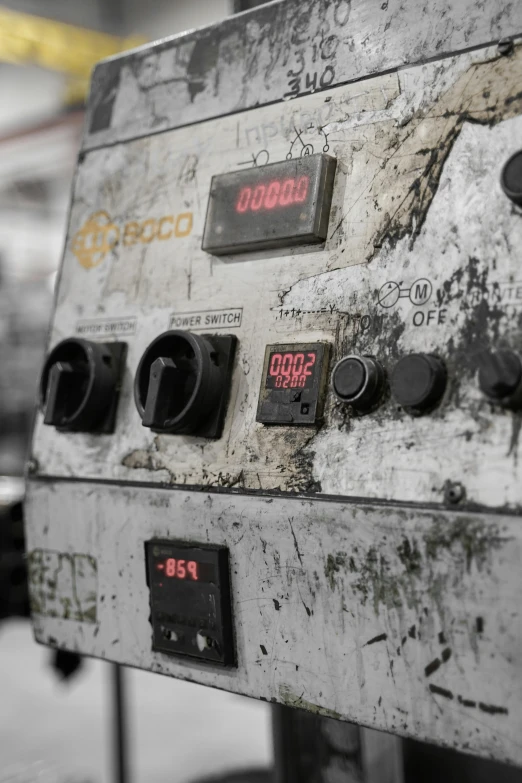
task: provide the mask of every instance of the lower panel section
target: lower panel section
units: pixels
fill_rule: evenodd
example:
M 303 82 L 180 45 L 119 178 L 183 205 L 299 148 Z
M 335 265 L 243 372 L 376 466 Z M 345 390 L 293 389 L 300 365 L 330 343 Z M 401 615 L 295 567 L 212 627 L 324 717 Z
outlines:
M 522 526 L 519 518 L 292 498 L 271 498 L 65 482 L 29 483 L 26 508 L 31 600 L 37 641 L 180 678 L 445 745 L 522 765 L 522 628 L 520 608 L 522 589 Z M 225 668 L 210 661 L 153 651 L 153 634 L 144 544 L 151 539 L 228 549 L 232 621 L 237 668 Z

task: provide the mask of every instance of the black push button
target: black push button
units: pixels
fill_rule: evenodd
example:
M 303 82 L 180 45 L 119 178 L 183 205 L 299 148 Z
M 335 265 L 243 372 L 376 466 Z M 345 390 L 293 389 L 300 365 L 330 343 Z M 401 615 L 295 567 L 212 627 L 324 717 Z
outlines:
M 507 197 L 518 206 L 522 206 L 522 151 L 519 151 L 510 157 L 504 166 L 501 175 L 501 185 Z
M 44 424 L 54 426 L 60 431 L 110 433 L 114 431 L 117 402 L 125 345 L 121 343 L 96 343 L 80 339 L 72 338 L 60 342 L 50 353 L 45 363 L 40 382 L 40 401 L 44 414 Z
M 145 352 L 138 366 L 134 388 L 136 406 L 142 419 L 142 424 L 155 432 L 178 434 L 192 434 L 210 438 L 217 438 L 221 436 L 228 399 L 236 340 L 235 336 L 198 335 L 179 330 L 172 330 L 161 335 L 152 342 Z
M 381 365 L 372 357 L 351 355 L 344 358 L 336 364 L 332 373 L 332 388 L 336 396 L 340 401 L 351 405 L 358 410 L 367 410 L 379 401 L 384 389 L 385 374 Z
M 392 395 L 398 403 L 412 414 L 419 414 L 430 410 L 439 402 L 445 391 L 447 376 L 444 364 L 440 359 L 433 355 L 421 353 L 412 353 L 400 359 L 392 372 L 390 382 Z
M 491 402 L 510 408 L 522 408 L 522 363 L 520 358 L 515 352 L 508 350 L 502 350 L 497 352 L 486 351 L 479 355 L 478 359 L 479 367 L 479 373 L 478 377 L 480 389 Z

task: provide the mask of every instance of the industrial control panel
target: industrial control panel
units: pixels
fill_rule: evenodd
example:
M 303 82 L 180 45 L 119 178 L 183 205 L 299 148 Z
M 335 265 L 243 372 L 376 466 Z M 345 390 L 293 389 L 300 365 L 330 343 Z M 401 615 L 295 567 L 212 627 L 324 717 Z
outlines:
M 27 475 L 28 562 L 34 632 L 40 642 L 522 765 L 522 631 L 520 600 L 522 589 L 522 276 L 519 258 L 522 232 L 522 7 L 493 0 L 480 9 L 473 1 L 395 4 L 372 0 L 286 0 L 100 63 L 94 73 L 77 172 Z

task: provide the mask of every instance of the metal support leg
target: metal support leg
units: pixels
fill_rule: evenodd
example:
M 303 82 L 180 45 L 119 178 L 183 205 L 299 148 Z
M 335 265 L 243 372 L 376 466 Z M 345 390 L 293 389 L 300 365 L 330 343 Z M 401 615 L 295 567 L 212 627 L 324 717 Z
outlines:
M 130 779 L 128 771 L 127 715 L 126 708 L 124 671 L 122 667 L 116 664 L 111 664 L 113 714 L 113 745 L 114 753 L 113 758 L 114 772 L 113 776 L 115 783 L 130 783 Z
M 299 710 L 276 705 L 273 709 L 274 754 L 275 760 L 275 783 L 403 783 L 401 742 L 398 738 L 331 719 L 318 716 Z

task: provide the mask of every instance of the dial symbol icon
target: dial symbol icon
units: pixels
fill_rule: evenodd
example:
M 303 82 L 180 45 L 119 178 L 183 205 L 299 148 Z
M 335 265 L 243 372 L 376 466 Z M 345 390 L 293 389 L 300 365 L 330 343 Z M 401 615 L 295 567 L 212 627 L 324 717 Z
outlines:
M 378 304 L 385 308 L 391 308 L 396 304 L 400 297 L 400 285 L 393 281 L 389 281 L 380 288 L 378 296 Z

